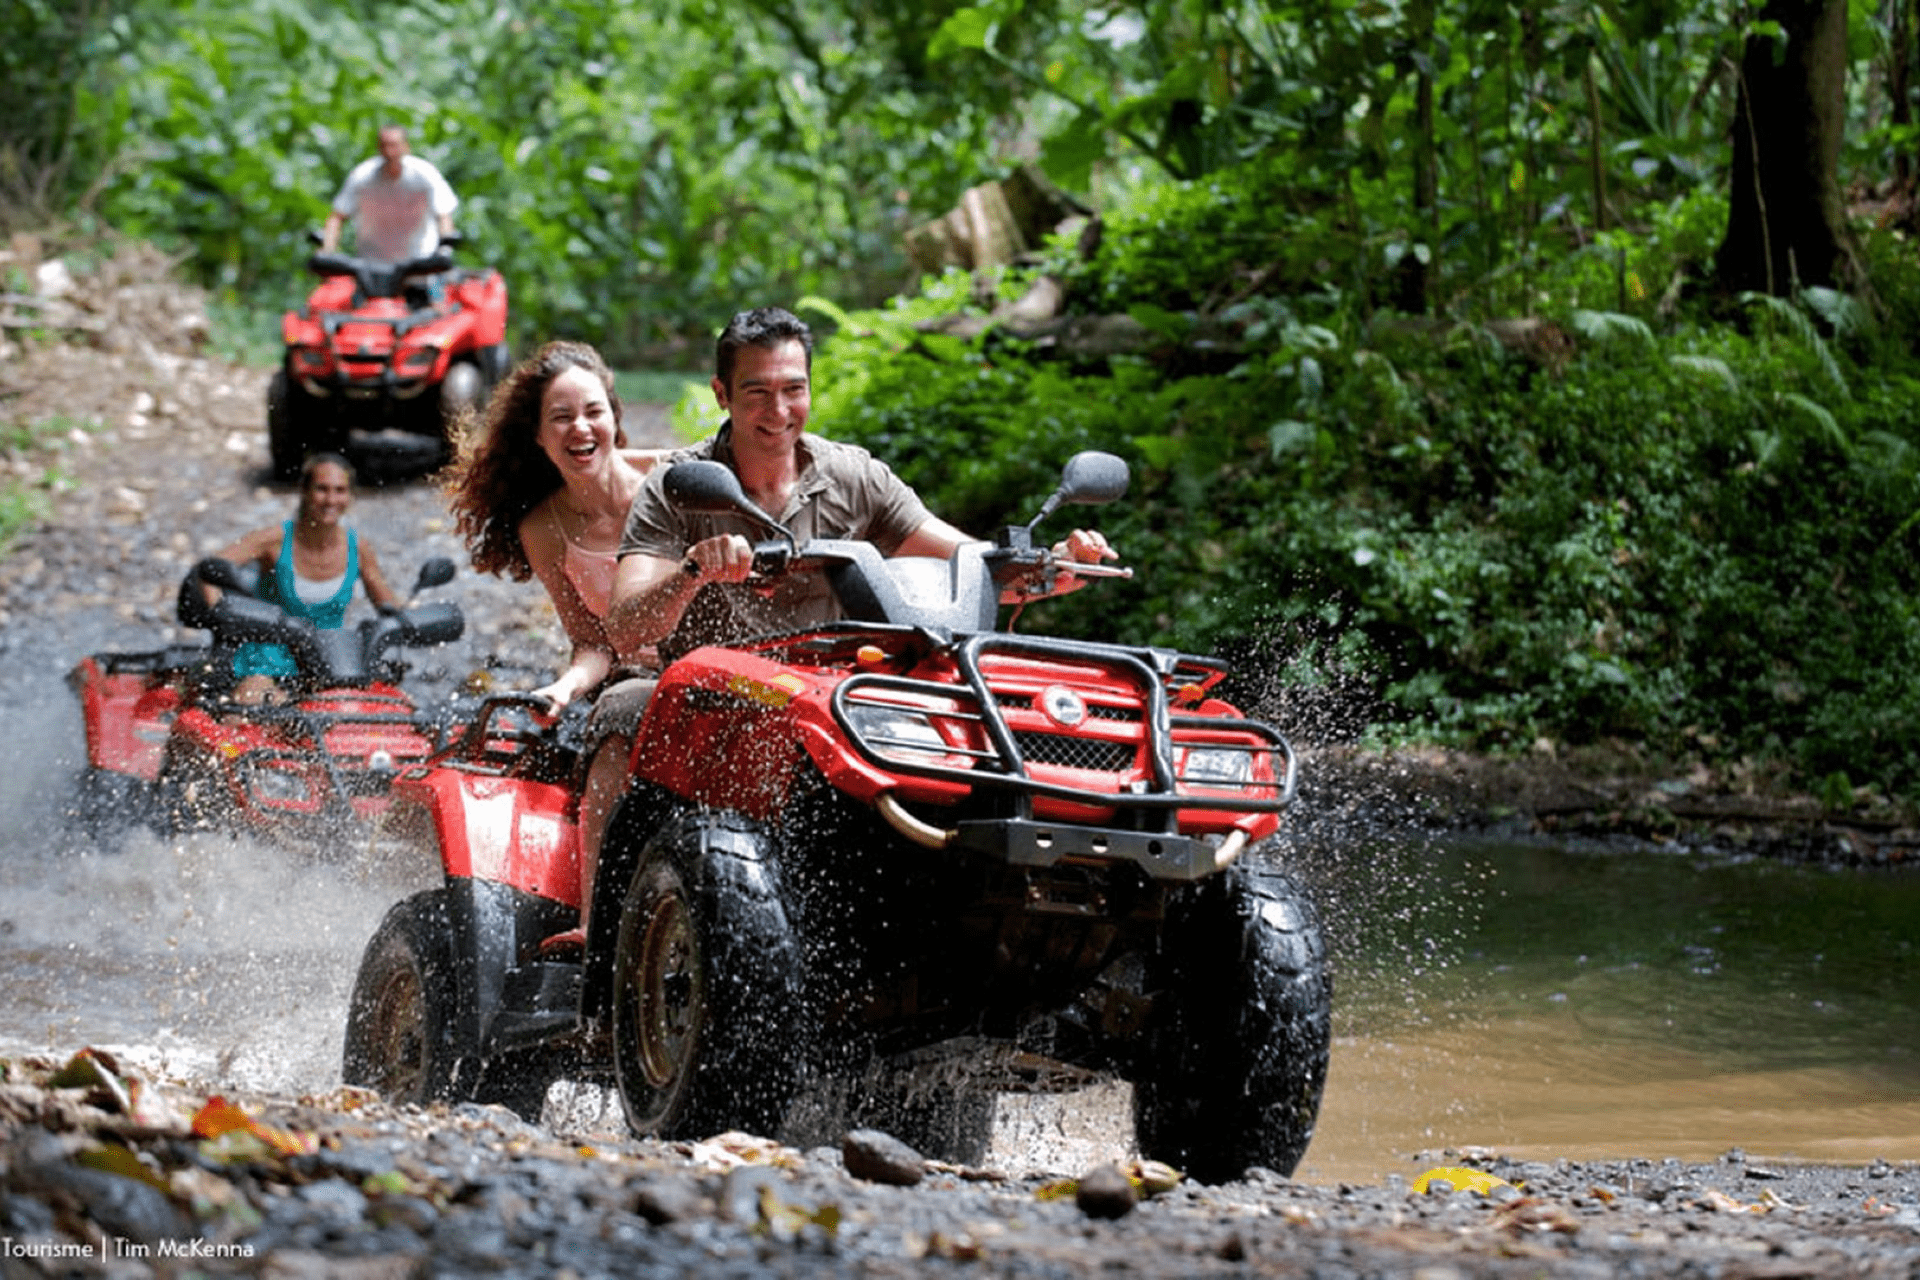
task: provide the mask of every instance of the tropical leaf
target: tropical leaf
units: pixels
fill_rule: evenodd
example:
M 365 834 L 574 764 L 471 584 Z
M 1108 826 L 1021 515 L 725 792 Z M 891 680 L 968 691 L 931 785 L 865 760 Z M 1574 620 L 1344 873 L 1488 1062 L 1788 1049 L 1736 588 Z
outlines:
M 1653 330 L 1644 320 L 1625 314 L 1577 309 L 1570 316 L 1569 323 L 1577 333 L 1591 341 L 1606 342 L 1621 338 L 1628 338 L 1650 343 L 1654 341 Z

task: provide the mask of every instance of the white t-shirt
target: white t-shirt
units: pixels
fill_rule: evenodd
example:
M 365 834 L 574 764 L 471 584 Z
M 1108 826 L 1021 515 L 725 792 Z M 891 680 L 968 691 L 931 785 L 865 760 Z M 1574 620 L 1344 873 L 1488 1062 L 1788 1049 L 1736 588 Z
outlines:
M 386 262 L 400 262 L 430 255 L 439 245 L 437 219 L 454 211 L 459 200 L 440 172 L 430 163 L 410 153 L 402 157 L 400 176 L 390 180 L 383 171 L 384 159 L 377 155 L 357 165 L 349 174 L 332 206 L 334 212 L 355 221 L 357 255 Z

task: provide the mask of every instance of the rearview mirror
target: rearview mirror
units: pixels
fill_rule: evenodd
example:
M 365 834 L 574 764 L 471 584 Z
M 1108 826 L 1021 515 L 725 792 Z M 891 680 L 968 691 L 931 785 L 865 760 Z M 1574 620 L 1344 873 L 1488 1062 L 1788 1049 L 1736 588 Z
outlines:
M 1091 450 L 1075 454 L 1064 467 L 1060 484 L 1026 528 L 1030 531 L 1062 504 L 1094 505 L 1112 502 L 1123 496 L 1128 488 L 1130 474 L 1127 464 L 1115 455 Z
M 748 498 L 732 470 L 719 461 L 697 459 L 673 464 L 663 476 L 663 492 L 671 504 L 682 511 L 703 514 L 719 514 L 732 513 L 742 515 L 791 540 L 791 533 Z
M 1110 453 L 1089 450 L 1074 455 L 1065 466 L 1060 487 L 1060 502 L 1068 504 L 1095 505 L 1113 502 L 1124 496 L 1129 486 L 1130 472 L 1125 461 Z
M 454 578 L 456 570 L 452 560 L 444 555 L 427 559 L 420 567 L 413 591 L 417 592 L 446 584 Z

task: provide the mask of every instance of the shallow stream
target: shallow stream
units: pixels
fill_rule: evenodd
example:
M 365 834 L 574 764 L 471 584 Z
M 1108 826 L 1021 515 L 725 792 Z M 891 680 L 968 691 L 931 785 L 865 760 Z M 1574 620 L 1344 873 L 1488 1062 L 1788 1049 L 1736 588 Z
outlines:
M 1530 1159 L 1629 1157 L 1713 1158 L 1739 1147 L 1751 1157 L 1849 1161 L 1920 1158 L 1920 875 L 1709 859 L 1669 851 L 1525 846 L 1429 849 L 1415 893 L 1456 895 L 1458 914 L 1414 904 L 1430 923 L 1452 914 L 1457 929 L 1443 955 L 1414 975 L 1392 896 L 1374 904 L 1375 927 L 1347 945 L 1338 978 L 1333 1064 L 1320 1126 L 1299 1175 L 1314 1180 L 1375 1181 L 1381 1172 L 1406 1170 L 1407 1155 L 1479 1146 Z

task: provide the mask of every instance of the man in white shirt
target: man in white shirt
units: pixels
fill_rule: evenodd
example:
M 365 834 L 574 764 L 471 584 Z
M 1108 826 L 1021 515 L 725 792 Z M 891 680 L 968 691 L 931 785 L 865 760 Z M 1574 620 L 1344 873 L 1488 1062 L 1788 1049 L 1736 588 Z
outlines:
M 459 199 L 434 165 L 411 154 L 405 130 L 390 124 L 379 131 L 379 155 L 363 161 L 351 171 L 334 200 L 324 227 L 322 249 L 335 251 L 346 218 L 355 219 L 356 251 L 360 257 L 387 262 L 402 262 L 431 255 L 444 237 L 453 233 L 452 215 Z

